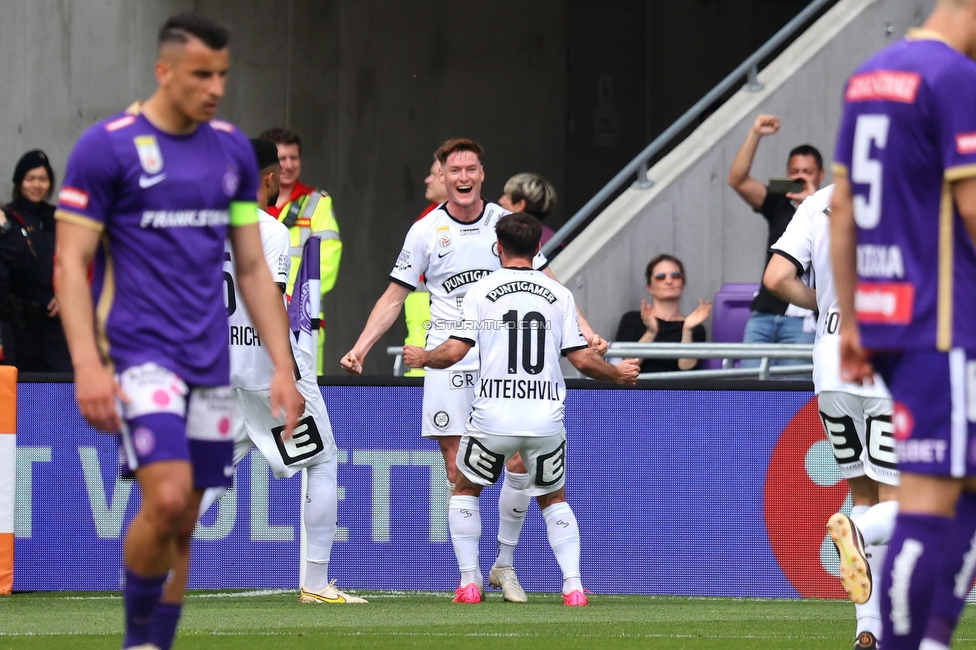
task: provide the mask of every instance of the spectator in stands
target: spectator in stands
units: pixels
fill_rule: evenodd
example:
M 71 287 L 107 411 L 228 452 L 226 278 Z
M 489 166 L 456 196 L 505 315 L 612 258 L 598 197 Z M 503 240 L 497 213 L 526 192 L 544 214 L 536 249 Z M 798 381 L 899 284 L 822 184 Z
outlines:
M 754 210 L 762 215 L 768 223 L 766 265 L 771 255 L 768 250 L 782 235 L 800 203 L 819 188 L 824 178 L 822 158 L 818 150 L 809 145 L 800 145 L 789 153 L 786 173 L 789 178 L 803 181 L 803 191 L 792 193 L 773 193 L 767 186 L 750 176 L 753 160 L 760 141 L 763 137 L 777 133 L 780 127 L 780 120 L 777 116 L 761 114 L 756 119 L 733 162 L 727 182 Z M 751 305 L 752 314 L 746 326 L 743 338 L 744 343 L 813 343 L 816 323 L 812 312 L 790 304 L 773 295 L 762 285 Z M 759 359 L 741 361 L 744 367 L 760 365 Z M 775 360 L 771 365 L 787 365 L 799 362 L 791 360 Z
M 47 202 L 53 193 L 55 177 L 46 154 L 39 150 L 32 150 L 23 155 L 16 165 L 13 177 L 13 200 L 3 208 L 5 220 L 13 224 L 6 236 L 13 255 L 21 259 L 12 271 L 12 287 L 15 300 L 14 335 L 18 368 L 24 372 L 71 372 L 72 365 L 59 315 L 59 305 L 54 295 L 53 274 L 55 247 L 54 206 Z
M 651 297 L 651 302 L 641 300 L 641 310 L 628 312 L 622 315 L 615 340 L 623 342 L 655 342 L 678 343 L 705 342 L 706 332 L 702 324 L 710 316 L 712 304 L 710 300 L 699 299 L 699 306 L 687 317 L 680 313 L 680 300 L 687 280 L 682 262 L 672 255 L 663 254 L 654 258 L 648 263 L 645 272 L 647 290 Z M 697 368 L 698 360 L 690 358 L 674 359 L 644 359 L 641 364 L 641 373 L 689 370 Z
M 276 143 L 281 167 L 279 192 L 275 203 L 267 207 L 266 211 L 288 227 L 292 245 L 291 269 L 286 291 L 287 296 L 301 295 L 302 286 L 296 287 L 296 283 L 301 275 L 308 281 L 319 280 L 320 304 L 336 284 L 343 246 L 334 212 L 333 199 L 328 192 L 306 185 L 300 181 L 302 170 L 302 144 L 299 134 L 281 128 L 271 128 L 262 132 L 259 137 Z M 320 306 L 317 315 L 313 315 L 311 335 L 306 344 L 304 337 L 299 341 L 317 361 L 316 370 L 319 376 L 324 374 L 323 348 L 326 334 L 324 315 Z M 318 242 L 319 269 L 300 269 L 307 242 L 314 237 Z
M 17 269 L 18 262 L 22 257 L 20 253 L 22 248 L 19 244 L 22 239 L 18 233 L 11 234 L 15 224 L 6 218 L 4 213 L 0 210 L 0 365 L 16 365 L 16 351 L 14 335 L 14 316 L 13 275 Z M 33 257 L 28 257 L 29 266 L 33 265 Z
M 427 327 L 431 321 L 430 310 L 430 294 L 427 289 L 422 275 L 420 282 L 414 291 L 408 294 L 404 302 L 404 312 L 407 335 L 403 345 L 413 345 L 421 347 L 426 346 Z M 420 220 L 447 200 L 447 190 L 440 178 L 441 165 L 435 156 L 428 175 L 424 180 L 426 188 L 425 199 L 431 202 L 422 212 L 416 221 Z M 413 377 L 422 377 L 426 374 L 424 368 L 408 368 L 404 374 Z
M 536 174 L 530 173 L 519 173 L 511 177 L 504 186 L 503 195 L 498 202 L 503 208 L 512 212 L 525 212 L 540 221 L 542 228 L 540 243 L 544 245 L 555 233 L 544 221 L 551 212 L 556 202 L 556 193 L 554 187 L 547 180 Z

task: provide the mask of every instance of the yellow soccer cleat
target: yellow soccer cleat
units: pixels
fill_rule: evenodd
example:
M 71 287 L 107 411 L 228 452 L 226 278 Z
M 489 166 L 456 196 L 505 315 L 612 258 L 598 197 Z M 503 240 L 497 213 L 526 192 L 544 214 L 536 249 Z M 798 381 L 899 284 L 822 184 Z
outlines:
M 840 560 L 840 576 L 842 584 L 850 599 L 856 604 L 864 604 L 869 598 L 872 591 L 872 578 L 871 571 L 863 545 L 863 540 L 860 532 L 850 518 L 840 513 L 835 513 L 828 521 L 827 527 L 831 538 L 837 549 Z

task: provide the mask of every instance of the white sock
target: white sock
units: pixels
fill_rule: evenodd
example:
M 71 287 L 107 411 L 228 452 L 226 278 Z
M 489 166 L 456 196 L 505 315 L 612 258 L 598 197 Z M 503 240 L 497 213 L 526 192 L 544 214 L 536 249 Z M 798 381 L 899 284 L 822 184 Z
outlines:
M 498 505 L 499 509 L 498 554 L 493 566 L 514 566 L 514 553 L 531 499 L 525 490 L 530 484 L 530 474 L 512 473 L 506 469 L 504 481 L 500 492 Z
M 229 489 L 222 487 L 213 487 L 205 489 L 205 490 L 202 496 L 198 514 L 198 519 L 202 517 L 213 504 L 226 494 Z
M 456 484 L 446 480 L 447 499 L 449 500 L 453 497 L 456 488 Z
M 304 518 L 307 541 L 305 573 L 305 588 L 314 591 L 321 591 L 329 585 L 328 571 L 332 547 L 337 530 L 337 458 L 334 454 L 330 460 L 307 467 L 307 492 L 304 506 Z
M 580 541 L 578 523 L 574 514 L 568 503 L 561 502 L 551 505 L 542 511 L 547 526 L 548 540 L 563 574 L 563 593 L 567 594 L 575 590 L 583 590 L 580 571 Z
M 863 537 L 865 546 L 871 546 L 885 544 L 889 542 L 893 533 L 896 518 L 898 511 L 898 501 L 893 500 L 881 502 L 872 507 L 863 515 L 856 519 L 852 516 Z
M 449 502 L 449 525 L 452 541 L 461 575 L 461 584 L 478 583 L 480 574 L 479 561 L 479 544 L 481 533 L 481 524 L 479 498 L 472 496 L 452 496 Z
M 887 549 L 886 545 L 865 546 L 865 551 L 868 555 L 868 564 L 871 570 L 873 583 L 871 596 L 865 604 L 855 605 L 855 609 L 857 621 L 856 635 L 866 631 L 871 633 L 880 640 L 882 629 L 882 623 L 880 607 L 881 590 L 881 578 Z

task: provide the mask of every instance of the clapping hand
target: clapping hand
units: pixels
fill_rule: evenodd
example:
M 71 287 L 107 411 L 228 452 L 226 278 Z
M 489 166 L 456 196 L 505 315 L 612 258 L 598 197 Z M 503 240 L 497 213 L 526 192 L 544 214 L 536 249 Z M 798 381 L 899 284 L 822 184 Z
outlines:
M 712 306 L 712 302 L 708 300 L 699 299 L 699 306 L 690 314 L 684 319 L 684 329 L 692 329 L 707 320 L 711 312 Z
M 642 299 L 640 313 L 641 319 L 647 330 L 647 332 L 653 336 L 656 336 L 658 331 L 658 323 L 657 318 L 652 314 L 653 304 Z

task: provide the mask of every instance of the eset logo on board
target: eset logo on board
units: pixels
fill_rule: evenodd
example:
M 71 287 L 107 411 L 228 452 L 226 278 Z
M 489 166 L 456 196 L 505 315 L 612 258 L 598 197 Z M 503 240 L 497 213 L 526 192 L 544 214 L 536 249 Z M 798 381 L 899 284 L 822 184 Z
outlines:
M 776 558 L 785 576 L 801 597 L 831 598 L 844 599 L 846 595 L 838 578 L 839 564 L 834 547 L 827 534 L 826 523 L 831 515 L 840 510 L 850 513 L 849 490 L 834 459 L 832 448 L 823 431 L 817 408 L 817 401 L 815 396 L 793 416 L 774 447 L 767 471 L 765 485 L 765 518 L 768 537 Z

